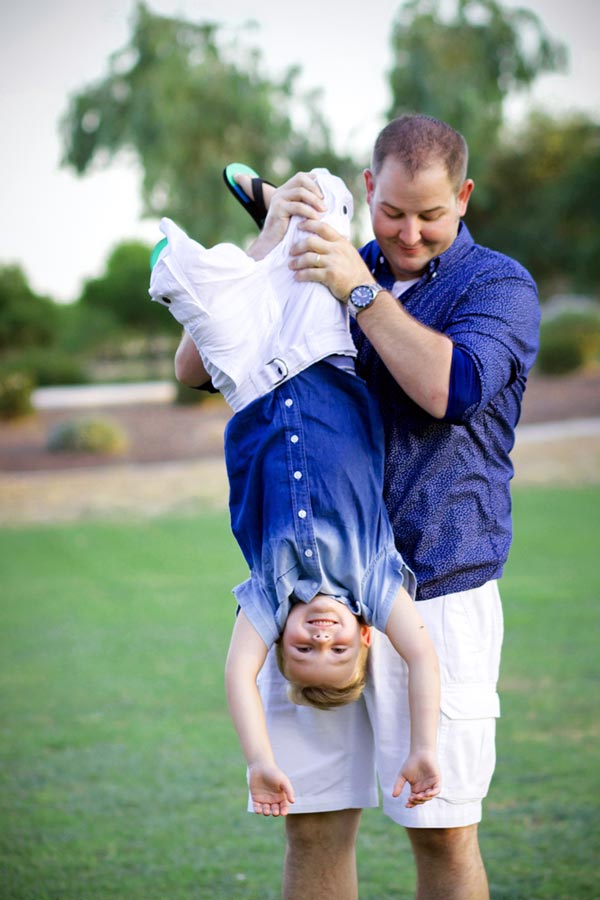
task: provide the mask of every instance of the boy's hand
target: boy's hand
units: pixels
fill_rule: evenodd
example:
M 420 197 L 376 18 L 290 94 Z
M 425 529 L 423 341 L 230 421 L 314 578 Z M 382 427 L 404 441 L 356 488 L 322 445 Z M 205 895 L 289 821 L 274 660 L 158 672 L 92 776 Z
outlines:
M 325 212 L 326 208 L 319 188 L 314 177 L 307 173 L 300 172 L 292 177 L 274 192 L 268 203 L 268 212 L 263 229 L 263 234 L 269 237 L 274 244 L 278 243 L 286 234 L 290 218 L 295 215 L 308 218 L 317 218 Z
M 263 196 L 268 212 L 261 232 L 246 252 L 255 260 L 263 259 L 286 235 L 291 218 L 296 215 L 310 219 L 319 218 L 326 209 L 320 190 L 314 177 L 307 173 L 299 172 L 277 189 L 263 184 Z M 239 176 L 236 180 L 249 195 L 251 190 L 249 176 Z
M 288 814 L 290 804 L 294 803 L 295 799 L 293 788 L 287 776 L 275 765 L 262 765 L 256 764 L 249 767 L 249 787 L 255 813 L 264 815 L 283 816 Z
M 436 754 L 429 751 L 418 751 L 409 755 L 403 764 L 394 786 L 392 793 L 393 798 L 399 796 L 406 782 L 411 784 L 411 793 L 405 806 L 411 808 L 431 800 L 441 791 L 441 779 Z

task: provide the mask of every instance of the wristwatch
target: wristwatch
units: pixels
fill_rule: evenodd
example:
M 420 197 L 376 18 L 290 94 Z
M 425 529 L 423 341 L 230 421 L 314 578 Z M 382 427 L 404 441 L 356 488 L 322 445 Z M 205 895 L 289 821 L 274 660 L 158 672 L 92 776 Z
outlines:
M 357 286 L 350 292 L 348 300 L 348 306 L 351 313 L 355 318 L 361 312 L 371 306 L 378 294 L 386 289 L 375 283 L 376 284 L 361 285 Z

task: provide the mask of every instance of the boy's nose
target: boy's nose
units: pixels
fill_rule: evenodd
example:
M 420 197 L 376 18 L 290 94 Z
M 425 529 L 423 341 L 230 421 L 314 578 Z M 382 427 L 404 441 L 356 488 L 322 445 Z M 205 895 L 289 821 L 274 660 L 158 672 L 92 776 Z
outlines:
M 329 635 L 327 631 L 323 630 L 321 630 L 314 635 L 314 639 L 321 642 L 325 641 L 329 639 Z

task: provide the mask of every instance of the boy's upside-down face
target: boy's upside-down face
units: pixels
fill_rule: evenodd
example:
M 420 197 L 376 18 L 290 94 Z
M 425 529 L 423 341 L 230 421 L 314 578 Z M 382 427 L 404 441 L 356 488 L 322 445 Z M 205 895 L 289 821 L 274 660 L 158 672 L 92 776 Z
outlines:
M 368 648 L 371 641 L 371 631 L 369 626 L 362 624 L 346 605 L 332 597 L 319 594 L 308 603 L 298 602 L 291 607 L 281 639 L 281 648 L 285 663 L 285 675 L 292 682 L 305 686 L 343 687 L 353 679 L 364 648 Z

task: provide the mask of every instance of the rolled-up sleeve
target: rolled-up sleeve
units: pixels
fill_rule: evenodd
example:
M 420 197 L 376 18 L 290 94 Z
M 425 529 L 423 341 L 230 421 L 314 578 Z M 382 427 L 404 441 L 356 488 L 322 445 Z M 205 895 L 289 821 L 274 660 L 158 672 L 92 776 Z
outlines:
M 468 357 L 476 372 L 479 394 L 472 388 L 470 405 L 458 402 L 453 407 L 450 403 L 448 413 L 452 421 L 464 421 L 485 407 L 496 395 L 528 372 L 537 352 L 540 314 L 536 286 L 525 271 L 523 277 L 503 277 L 485 276 L 472 283 L 455 309 L 452 320 L 444 331 L 462 353 Z M 462 359 L 463 378 L 469 366 Z

